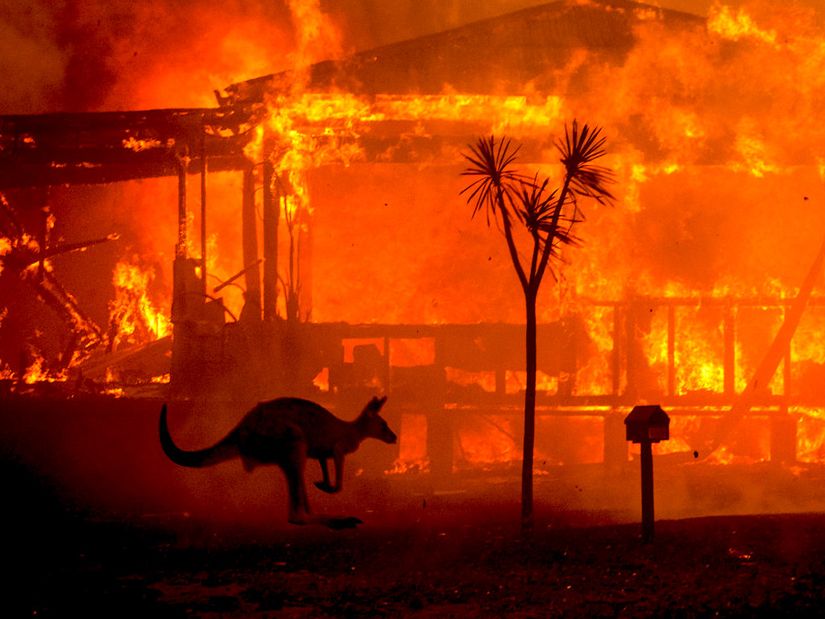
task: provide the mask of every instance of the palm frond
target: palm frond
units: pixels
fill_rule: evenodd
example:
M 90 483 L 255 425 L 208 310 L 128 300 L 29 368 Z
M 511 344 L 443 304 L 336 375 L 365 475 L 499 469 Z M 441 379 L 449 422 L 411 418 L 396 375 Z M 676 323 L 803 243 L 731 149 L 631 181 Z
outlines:
M 574 225 L 584 220 L 583 213 L 578 207 L 575 193 L 569 192 L 562 203 L 558 189 L 549 189 L 549 179 L 547 178 L 540 182 L 537 174 L 531 182 L 522 182 L 515 199 L 517 216 L 528 231 L 535 237 L 542 253 L 547 243 L 551 243 L 550 257 L 558 258 L 561 245 L 580 245 L 582 240 L 572 232 Z
M 515 211 L 519 219 L 530 233 L 538 232 L 544 224 L 552 220 L 557 205 L 556 200 L 557 190 L 548 191 L 549 177 L 540 182 L 537 173 L 531 181 L 523 180 L 517 189 L 515 199 L 516 206 Z
M 561 155 L 561 162 L 564 164 L 571 188 L 575 193 L 592 198 L 602 204 L 611 203 L 616 199 L 606 187 L 614 181 L 614 174 L 609 169 L 599 166 L 591 165 L 593 161 L 605 155 L 606 151 L 604 147 L 606 139 L 601 133 L 601 128 L 597 127 L 591 129 L 586 123 L 579 132 L 578 122 L 574 120 L 570 130 L 566 124 L 564 140 L 557 140 L 556 146 Z
M 460 174 L 477 178 L 461 191 L 459 195 L 466 195 L 467 203 L 473 205 L 473 217 L 482 209 L 486 210 L 489 225 L 490 215 L 494 218 L 498 210 L 511 207 L 514 190 L 523 179 L 523 175 L 511 168 L 517 158 L 520 147 L 514 145 L 509 138 L 496 139 L 492 134 L 489 138 L 480 138 L 475 145 L 469 145 L 470 154 L 461 153 L 470 165 Z

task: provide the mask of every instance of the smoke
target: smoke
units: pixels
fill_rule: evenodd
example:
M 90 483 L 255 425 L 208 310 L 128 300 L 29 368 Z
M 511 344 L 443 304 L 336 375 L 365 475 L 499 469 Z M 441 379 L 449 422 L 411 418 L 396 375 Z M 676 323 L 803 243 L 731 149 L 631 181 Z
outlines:
M 293 90 L 298 93 L 306 84 L 308 77 L 306 70 L 312 64 L 319 61 L 340 57 L 342 46 L 341 32 L 321 11 L 320 0 L 286 0 L 291 14 L 291 19 L 296 36 L 296 49 L 292 57 L 292 65 L 297 71 L 302 79 L 293 84 Z
M 56 103 L 56 91 L 62 90 L 66 70 L 67 54 L 58 44 L 56 17 L 47 7 L 36 2 L 27 5 L 27 10 L 15 11 L 10 7 L 0 9 L 0 75 L 4 76 L 3 93 L 0 97 L 0 113 L 35 113 L 50 110 Z
M 539 3 L 535 0 L 495 0 L 483 3 L 465 0 L 389 3 L 373 0 L 346 0 L 338 3 L 319 0 L 210 0 L 194 3 L 172 0 L 153 0 L 139 4 L 124 0 L 79 2 L 71 0 L 61 2 L 12 0 L 0 10 L 0 68 L 4 87 L 0 97 L 0 114 L 22 114 L 58 111 L 92 111 L 216 105 L 212 92 L 235 82 L 291 68 L 302 67 L 340 55 L 438 31 Z
M 284 69 L 294 45 L 288 10 L 283 3 L 252 0 L 209 1 L 196 3 L 165 1 L 134 3 L 125 1 L 57 2 L 13 2 L 0 12 L 0 64 L 4 78 L 4 90 L 0 98 L 0 113 L 30 113 L 52 111 L 90 111 L 216 105 L 211 91 L 229 83 Z
M 546 0 L 440 0 L 347 0 L 324 1 L 324 9 L 342 24 L 348 51 L 362 50 L 378 47 L 402 40 L 414 38 L 458 27 L 471 22 L 546 3 Z

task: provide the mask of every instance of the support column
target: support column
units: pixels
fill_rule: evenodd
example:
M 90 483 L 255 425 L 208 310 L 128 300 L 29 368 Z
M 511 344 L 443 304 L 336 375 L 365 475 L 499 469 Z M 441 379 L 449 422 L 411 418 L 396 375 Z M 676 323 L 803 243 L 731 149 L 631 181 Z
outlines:
M 201 284 L 196 278 L 194 262 L 188 258 L 187 219 L 187 172 L 189 161 L 188 153 L 184 152 L 178 155 L 178 236 L 175 248 L 175 258 L 173 268 L 173 299 L 171 311 L 171 317 L 174 324 L 193 318 L 203 300 Z M 177 324 L 175 337 L 177 337 Z
M 787 403 L 791 396 L 792 392 L 792 367 L 791 342 L 790 339 L 787 343 L 783 359 L 783 400 Z
M 302 320 L 309 320 L 312 312 L 312 305 L 313 273 L 312 269 L 313 257 L 313 239 L 314 233 L 311 210 L 305 208 L 300 216 L 298 260 L 298 281 L 300 285 L 299 295 Z
M 201 137 L 201 151 L 200 155 L 201 161 L 201 168 L 200 172 L 201 176 L 200 190 L 201 196 L 201 265 L 202 290 L 205 297 L 208 293 L 207 288 L 207 227 L 206 229 L 207 215 L 206 209 L 207 207 L 206 188 L 207 164 L 205 144 L 205 129 Z
M 263 248 L 264 256 L 263 289 L 263 314 L 264 320 L 271 321 L 275 320 L 277 316 L 278 242 L 278 228 L 280 212 L 278 195 L 273 194 L 273 165 L 268 161 L 263 164 Z
M 186 183 L 187 169 L 189 160 L 188 155 L 184 153 L 178 156 L 178 238 L 176 246 L 176 258 L 187 258 L 187 206 Z
M 244 316 L 248 318 L 260 320 L 261 295 L 260 280 L 260 270 L 258 264 L 258 248 L 255 206 L 255 188 L 254 167 L 249 167 L 243 172 L 242 205 L 242 249 L 245 272 L 246 292 Z

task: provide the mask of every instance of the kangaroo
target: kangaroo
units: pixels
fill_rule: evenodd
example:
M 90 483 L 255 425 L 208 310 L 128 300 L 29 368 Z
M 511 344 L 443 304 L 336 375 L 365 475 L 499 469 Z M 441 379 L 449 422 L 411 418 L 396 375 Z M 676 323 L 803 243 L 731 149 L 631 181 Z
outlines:
M 338 418 L 322 406 L 305 399 L 286 397 L 259 403 L 249 411 L 233 430 L 211 447 L 192 451 L 183 450 L 174 443 L 168 429 L 166 403 L 162 407 L 159 423 L 159 432 L 161 447 L 169 459 L 180 466 L 191 467 L 205 467 L 238 457 L 248 472 L 261 465 L 276 465 L 282 469 L 286 478 L 289 493 L 288 522 L 292 524 L 324 524 L 332 528 L 350 528 L 362 523 L 360 519 L 353 517 L 330 517 L 311 514 L 304 479 L 305 464 L 308 457 L 319 461 L 322 477 L 314 486 L 328 494 L 342 491 L 345 456 L 356 451 L 365 438 L 374 438 L 393 445 L 398 438 L 379 414 L 387 396 L 381 398 L 373 397 L 354 421 L 349 422 Z M 331 484 L 328 464 L 330 458 L 335 464 L 335 481 Z

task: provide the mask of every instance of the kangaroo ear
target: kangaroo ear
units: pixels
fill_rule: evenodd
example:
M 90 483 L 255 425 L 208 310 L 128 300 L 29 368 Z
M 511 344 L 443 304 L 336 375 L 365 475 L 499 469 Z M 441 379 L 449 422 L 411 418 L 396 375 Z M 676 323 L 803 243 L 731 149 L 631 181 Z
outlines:
M 384 396 L 380 398 L 374 396 L 369 403 L 366 408 L 370 414 L 377 415 L 386 401 L 388 397 Z

